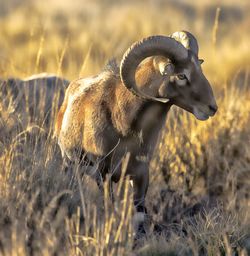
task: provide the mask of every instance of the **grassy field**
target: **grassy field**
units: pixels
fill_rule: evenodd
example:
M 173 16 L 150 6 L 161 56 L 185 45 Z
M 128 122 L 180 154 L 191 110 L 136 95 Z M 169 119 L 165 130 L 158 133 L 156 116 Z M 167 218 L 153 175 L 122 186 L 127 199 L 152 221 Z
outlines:
M 205 122 L 199 122 L 191 115 L 175 107 L 171 109 L 166 125 L 163 138 L 151 167 L 150 176 L 150 185 L 146 203 L 149 213 L 146 238 L 142 239 L 137 247 L 133 249 L 133 237 L 132 218 L 133 212 L 131 188 L 126 180 L 116 185 L 116 199 L 113 206 L 107 198 L 108 186 L 106 185 L 103 208 L 103 199 L 93 181 L 87 177 L 79 178 L 77 167 L 71 172 L 64 172 L 59 150 L 52 136 L 54 113 L 50 116 L 50 128 L 41 122 L 31 122 L 27 108 L 17 110 L 11 95 L 4 96 L 0 87 L 0 255 L 220 255 L 250 255 L 250 65 L 249 34 L 250 20 L 250 4 L 248 0 L 198 1 L 178 1 L 164 0 L 149 1 L 77 0 L 73 1 L 46 0 L 42 1 L 28 0 L 0 0 L 0 79 L 6 79 L 10 77 L 23 78 L 42 72 L 52 73 L 70 80 L 98 73 L 109 59 L 115 57 L 119 60 L 124 52 L 134 41 L 153 34 L 162 34 L 167 35 L 175 31 L 185 29 L 196 35 L 200 45 L 200 57 L 206 60 L 203 65 L 204 72 L 213 86 L 219 109 L 214 117 Z M 157 234 L 154 230 L 156 224 L 160 230 Z M 57 105 L 52 106 L 57 112 Z

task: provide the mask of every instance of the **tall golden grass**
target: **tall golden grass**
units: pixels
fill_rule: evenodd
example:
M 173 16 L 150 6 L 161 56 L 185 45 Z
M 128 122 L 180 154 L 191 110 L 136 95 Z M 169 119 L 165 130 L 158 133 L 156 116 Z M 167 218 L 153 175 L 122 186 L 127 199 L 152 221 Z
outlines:
M 53 139 L 49 130 L 35 123 L 29 123 L 27 108 L 20 113 L 13 113 L 11 95 L 6 106 L 0 94 L 0 255 L 238 255 L 250 255 L 250 146 L 250 80 L 249 76 L 250 58 L 249 46 L 250 6 L 249 1 L 204 1 L 195 3 L 190 1 L 79 1 L 44 1 L 40 3 L 31 0 L 20 3 L 13 1 L 0 1 L 0 78 L 16 77 L 23 78 L 39 72 L 53 73 L 71 80 L 76 78 L 98 73 L 110 58 L 115 57 L 119 59 L 132 42 L 152 34 L 167 34 L 183 29 L 190 31 L 196 35 L 200 45 L 200 57 L 205 59 L 203 66 L 204 72 L 213 85 L 219 108 L 217 115 L 206 122 L 199 122 L 190 114 L 175 107 L 170 111 L 166 126 L 150 172 L 150 186 L 147 198 L 147 205 L 149 212 L 147 224 L 147 236 L 140 241 L 137 247 L 133 247 L 133 236 L 132 219 L 133 211 L 131 190 L 127 180 L 121 181 L 115 188 L 115 202 L 112 206 L 107 194 L 110 185 L 106 182 L 104 197 L 100 194 L 95 184 L 87 177 L 80 177 L 77 165 L 69 172 L 63 171 L 62 161 L 58 147 Z

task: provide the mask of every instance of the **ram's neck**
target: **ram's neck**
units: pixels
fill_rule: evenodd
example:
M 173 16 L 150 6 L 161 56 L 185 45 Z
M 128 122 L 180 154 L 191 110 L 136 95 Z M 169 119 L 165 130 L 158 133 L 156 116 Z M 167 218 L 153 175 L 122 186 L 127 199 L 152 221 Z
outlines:
M 161 131 L 165 124 L 168 111 L 169 111 L 172 104 L 170 103 L 166 103 L 166 104 L 158 102 L 148 102 L 144 104 L 143 104 L 137 114 L 137 118 L 134 121 L 132 125 L 132 130 L 140 136 L 142 144 L 143 151 L 146 153 L 150 153 L 155 147 L 156 142 L 157 144 L 157 140 L 161 134 Z
M 152 156 L 154 148 L 161 133 L 161 130 L 165 123 L 167 114 L 172 104 L 168 103 L 164 104 L 164 103 L 149 101 L 142 101 L 139 97 L 132 95 L 126 95 L 126 101 L 120 101 L 115 105 L 115 109 L 112 113 L 113 117 L 113 124 L 118 131 L 127 142 L 130 141 L 130 145 L 136 145 L 138 146 L 132 148 L 138 148 L 139 145 L 140 149 L 141 147 L 140 154 L 150 157 Z
M 112 116 L 113 123 L 116 129 L 124 136 L 128 136 L 131 134 L 140 133 L 143 140 L 147 140 L 147 138 L 152 138 L 153 134 L 158 134 L 166 118 L 167 113 L 171 105 L 141 99 L 133 94 L 120 82 L 116 87 L 113 107 L 111 112 Z M 152 58 L 151 58 L 138 68 L 136 75 L 136 80 L 138 85 L 143 92 L 151 96 L 157 96 L 156 91 L 152 86 L 157 79 L 156 79 L 159 74 L 155 71 Z M 150 91 L 147 91 L 149 87 Z
M 144 100 L 139 97 L 136 96 L 131 92 L 123 85 L 121 81 L 117 81 L 117 83 L 115 87 L 113 98 L 109 101 L 111 105 L 110 104 L 110 109 L 111 117 L 113 125 L 116 129 L 121 135 L 126 136 L 130 133 L 132 124 L 133 122 L 137 117 L 137 115 L 139 111 L 145 103 Z

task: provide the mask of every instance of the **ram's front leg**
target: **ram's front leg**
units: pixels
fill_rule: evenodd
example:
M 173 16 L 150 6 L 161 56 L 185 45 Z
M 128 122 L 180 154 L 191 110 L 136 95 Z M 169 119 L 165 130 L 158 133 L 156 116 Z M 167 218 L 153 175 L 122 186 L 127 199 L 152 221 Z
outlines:
M 135 173 L 131 175 L 131 177 L 133 185 L 134 199 L 134 203 L 136 211 L 136 213 L 134 217 L 134 224 L 136 235 L 136 239 L 144 235 L 145 234 L 144 223 L 145 218 L 145 214 L 147 214 L 147 210 L 145 206 L 145 199 L 148 188 L 149 180 L 149 171 L 148 164 L 144 163 L 140 163 L 134 171 Z

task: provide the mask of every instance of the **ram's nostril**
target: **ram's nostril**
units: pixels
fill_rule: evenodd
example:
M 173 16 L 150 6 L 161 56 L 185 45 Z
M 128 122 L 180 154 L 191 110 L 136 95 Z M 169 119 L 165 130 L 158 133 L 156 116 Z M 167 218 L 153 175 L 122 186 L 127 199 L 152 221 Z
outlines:
M 216 112 L 218 108 L 216 105 L 209 105 L 209 109 L 212 111 L 214 112 L 212 113 L 216 113 Z

